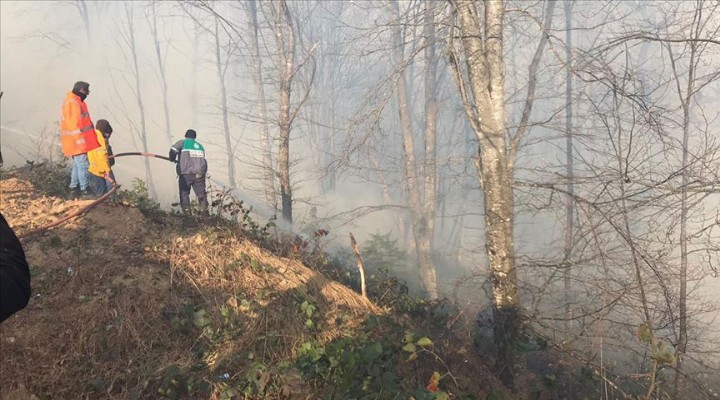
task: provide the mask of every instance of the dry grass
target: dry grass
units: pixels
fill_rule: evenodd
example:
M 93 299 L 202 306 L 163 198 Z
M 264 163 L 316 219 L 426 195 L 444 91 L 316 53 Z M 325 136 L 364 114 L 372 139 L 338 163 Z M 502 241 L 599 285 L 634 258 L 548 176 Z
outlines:
M 27 238 L 23 242 L 33 277 L 33 297 L 29 306 L 0 325 L 0 393 L 3 399 L 127 399 L 190 398 L 219 399 L 228 385 L 217 377 L 228 372 L 230 382 L 253 380 L 276 388 L 261 398 L 324 398 L 334 389 L 323 387 L 324 382 L 304 382 L 298 370 L 291 367 L 304 343 L 332 343 L 363 330 L 370 316 L 386 317 L 392 326 L 380 324 L 369 336 L 401 343 L 404 332 L 433 319 L 433 315 L 393 315 L 347 287 L 304 265 L 298 258 L 278 256 L 258 246 L 240 230 L 209 221 L 162 214 L 149 220 L 136 208 L 101 204 L 83 216 L 48 232 Z M 433 354 L 424 354 L 414 363 L 406 363 L 407 354 L 398 354 L 396 370 L 405 388 L 424 387 L 432 371 L 453 372 L 448 376 L 460 390 L 483 396 L 499 385 L 487 368 L 473 356 L 469 336 L 448 332 L 437 338 Z M 15 177 L 0 181 L 0 210 L 19 235 L 51 222 L 88 202 L 68 201 L 37 193 L 29 182 Z M 300 307 L 304 302 L 313 305 L 312 326 L 307 326 L 308 316 Z M 182 394 L 189 385 L 194 395 Z M 198 316 L 207 319 L 198 325 Z
M 351 290 L 309 269 L 296 260 L 276 257 L 255 245 L 241 234 L 224 228 L 206 227 L 169 217 L 157 225 L 152 225 L 135 208 L 101 205 L 83 217 L 46 233 L 28 239 L 24 244 L 33 275 L 33 299 L 28 307 L 5 322 L 0 328 L 1 353 L 0 384 L 4 392 L 24 389 L 43 399 L 100 399 L 158 398 L 157 387 L 164 368 L 174 365 L 184 372 L 201 363 L 207 368 L 208 383 L 213 387 L 208 398 L 218 398 L 220 385 L 211 376 L 222 371 L 240 374 L 253 361 L 248 359 L 249 352 L 268 365 L 281 360 L 292 360 L 300 343 L 309 339 L 330 341 L 359 325 L 368 314 L 384 312 Z M 37 195 L 30 184 L 20 179 L 2 180 L 0 209 L 18 233 L 36 228 L 83 204 Z M 240 330 L 238 335 L 223 340 L 222 346 L 209 347 L 207 338 L 195 327 L 188 332 L 179 332 L 173 321 L 189 305 L 206 310 L 213 326 L 222 326 L 221 306 L 232 310 Z M 317 322 L 322 329 L 308 330 L 298 305 L 304 300 L 317 306 Z

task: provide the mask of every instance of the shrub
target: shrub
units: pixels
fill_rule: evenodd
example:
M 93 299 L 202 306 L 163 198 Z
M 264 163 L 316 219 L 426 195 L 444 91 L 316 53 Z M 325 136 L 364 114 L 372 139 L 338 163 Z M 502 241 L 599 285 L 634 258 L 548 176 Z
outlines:
M 28 164 L 29 172 L 26 177 L 38 191 L 51 196 L 68 198 L 72 194 L 69 187 L 70 177 L 70 170 L 64 160 L 58 163 L 48 163 Z
M 144 214 L 151 212 L 158 211 L 160 208 L 160 204 L 149 196 L 147 185 L 142 179 L 135 178 L 133 182 L 133 188 L 130 190 L 119 190 L 117 196 L 118 201 L 131 206 L 137 207 Z

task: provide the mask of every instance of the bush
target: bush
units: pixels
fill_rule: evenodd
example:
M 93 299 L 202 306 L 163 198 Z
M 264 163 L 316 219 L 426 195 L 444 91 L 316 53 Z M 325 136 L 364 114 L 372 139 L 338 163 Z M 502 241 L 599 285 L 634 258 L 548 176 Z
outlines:
M 151 212 L 159 211 L 160 205 L 158 202 L 150 198 L 146 183 L 140 179 L 135 178 L 133 182 L 133 188 L 130 190 L 119 190 L 117 194 L 117 201 L 121 202 L 130 206 L 136 207 L 144 214 Z
M 390 239 L 390 233 L 384 234 L 377 233 L 371 235 L 370 239 L 362 246 L 361 254 L 364 262 L 367 267 L 374 270 L 382 270 L 395 271 L 407 268 L 407 258 L 404 252 L 397 247 L 397 240 Z
M 38 191 L 50 196 L 69 198 L 71 194 L 69 186 L 71 172 L 64 160 L 58 163 L 50 163 L 28 164 L 29 172 L 26 177 Z

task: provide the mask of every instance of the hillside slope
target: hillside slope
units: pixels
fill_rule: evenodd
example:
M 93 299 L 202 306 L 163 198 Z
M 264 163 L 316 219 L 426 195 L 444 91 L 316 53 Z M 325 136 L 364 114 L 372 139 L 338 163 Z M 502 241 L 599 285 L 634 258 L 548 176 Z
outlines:
M 258 240 L 232 223 L 213 218 L 186 217 L 157 211 L 147 212 L 121 204 L 100 204 L 83 216 L 51 230 L 22 239 L 32 273 L 33 298 L 28 306 L 0 326 L 0 389 L 4 398 L 77 399 L 118 399 L 159 398 L 179 399 L 282 398 L 312 399 L 321 398 L 440 398 L 447 393 L 451 398 L 511 398 L 471 351 L 469 343 L 443 328 L 432 330 L 432 314 L 397 313 L 377 306 L 354 291 L 303 264 L 300 256 L 279 257 L 258 245 Z M 89 203 L 52 197 L 38 192 L 22 173 L 0 180 L 0 210 L 20 236 Z M 440 385 L 432 385 L 435 371 Z

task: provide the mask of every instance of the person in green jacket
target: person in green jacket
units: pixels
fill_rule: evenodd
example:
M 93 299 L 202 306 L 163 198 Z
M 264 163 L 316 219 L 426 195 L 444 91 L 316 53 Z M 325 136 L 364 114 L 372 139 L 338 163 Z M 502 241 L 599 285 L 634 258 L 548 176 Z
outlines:
M 176 163 L 176 170 L 178 177 L 180 204 L 183 212 L 188 212 L 190 205 L 190 189 L 192 188 L 197 198 L 200 209 L 204 211 L 208 209 L 208 204 L 206 192 L 206 176 L 208 167 L 205 155 L 204 147 L 196 140 L 197 134 L 195 130 L 190 129 L 185 132 L 185 138 L 177 142 L 170 148 L 169 155 L 170 160 Z

